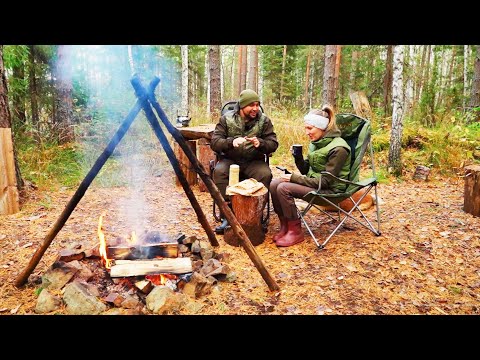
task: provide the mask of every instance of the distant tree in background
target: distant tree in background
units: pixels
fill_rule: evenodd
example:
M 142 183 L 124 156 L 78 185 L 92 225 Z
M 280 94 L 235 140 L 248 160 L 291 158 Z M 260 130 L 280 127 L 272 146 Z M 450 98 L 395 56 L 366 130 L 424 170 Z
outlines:
M 221 91 L 220 76 L 221 70 L 220 45 L 210 45 L 208 48 L 209 70 L 209 81 L 210 95 L 209 99 L 210 113 L 210 118 L 215 120 L 219 117 L 221 106 Z
M 59 143 L 62 144 L 74 141 L 73 121 L 72 86 L 72 78 L 71 65 L 69 62 L 69 55 L 67 45 L 59 45 L 57 48 L 57 61 L 54 67 L 55 75 L 54 81 L 55 87 L 55 101 L 54 122 L 57 126 Z
M 401 151 L 401 143 L 403 124 L 403 72 L 404 50 L 403 45 L 398 45 L 394 47 L 393 64 L 393 84 L 392 89 L 393 107 L 392 122 L 389 153 L 388 156 L 388 171 L 398 176 L 402 174 Z
M 181 45 L 181 62 L 182 70 L 181 92 L 182 96 L 181 105 L 181 110 L 182 116 L 186 116 L 188 112 L 189 108 L 188 104 L 189 104 L 189 78 L 188 55 L 188 45 Z
M 480 45 L 476 45 L 476 51 L 474 63 L 474 74 L 472 86 L 472 92 L 470 102 L 470 107 L 475 108 L 480 108 Z M 476 109 L 476 117 L 475 121 L 480 121 L 480 109 Z

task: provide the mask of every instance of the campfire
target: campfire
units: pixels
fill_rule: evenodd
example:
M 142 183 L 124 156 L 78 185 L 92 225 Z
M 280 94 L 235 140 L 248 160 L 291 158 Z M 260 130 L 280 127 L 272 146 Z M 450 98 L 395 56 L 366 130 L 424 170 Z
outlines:
M 171 236 L 155 231 L 145 231 L 139 234 L 134 231 L 125 236 L 119 236 L 106 230 L 106 211 L 99 216 L 97 229 L 98 245 L 91 249 L 64 250 L 52 266 L 42 278 L 42 289 L 38 301 L 36 310 L 39 314 L 54 310 L 53 304 L 46 307 L 44 296 L 55 296 L 48 290 L 55 289 L 62 289 L 63 299 L 57 299 L 54 303 L 58 306 L 65 302 L 68 313 L 77 314 L 92 314 L 125 312 L 145 314 L 154 313 L 178 313 L 184 307 L 201 297 L 209 294 L 219 281 L 235 281 L 235 275 L 226 263 L 228 259 L 227 254 L 216 254 L 209 242 L 181 234 Z
M 113 241 L 107 241 L 103 227 L 104 219 L 107 212 L 103 212 L 99 217 L 97 232 L 99 240 L 99 254 L 104 265 L 109 271 L 110 277 L 115 278 L 120 277 L 143 276 L 155 285 L 164 285 L 168 283 L 168 280 L 177 280 L 176 274 L 184 274 L 193 272 L 191 259 L 187 257 L 181 257 L 179 250 L 179 242 L 185 239 L 185 235 L 179 235 L 173 240 L 168 236 L 155 231 L 147 231 L 138 236 L 135 231 L 131 231 L 130 235 L 123 238 L 119 237 L 115 237 Z

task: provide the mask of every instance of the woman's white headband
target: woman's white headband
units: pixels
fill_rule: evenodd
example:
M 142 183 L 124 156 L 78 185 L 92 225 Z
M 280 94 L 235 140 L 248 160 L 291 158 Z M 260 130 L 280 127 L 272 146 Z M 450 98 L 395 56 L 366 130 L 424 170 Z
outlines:
M 316 114 L 308 113 L 304 118 L 305 123 L 313 126 L 318 128 L 322 130 L 326 129 L 329 123 L 329 119 L 320 115 Z

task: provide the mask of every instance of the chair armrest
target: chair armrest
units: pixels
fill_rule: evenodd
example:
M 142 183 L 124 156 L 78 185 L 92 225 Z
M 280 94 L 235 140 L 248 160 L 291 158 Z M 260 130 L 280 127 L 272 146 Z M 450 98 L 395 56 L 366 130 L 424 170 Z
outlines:
M 333 178 L 336 180 L 346 184 L 359 186 L 364 187 L 368 185 L 377 181 L 378 180 L 374 177 L 361 180 L 363 181 L 355 182 L 351 182 L 351 181 L 339 178 L 329 172 L 325 171 L 322 171 L 321 174 L 322 175 Z

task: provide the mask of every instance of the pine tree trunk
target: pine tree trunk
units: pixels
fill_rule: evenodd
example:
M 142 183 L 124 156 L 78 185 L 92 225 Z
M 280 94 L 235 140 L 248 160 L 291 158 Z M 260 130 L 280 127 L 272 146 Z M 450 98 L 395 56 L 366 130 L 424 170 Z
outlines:
M 246 90 L 247 70 L 247 45 L 242 45 L 242 51 L 241 74 L 240 81 L 241 90 L 242 92 L 245 88 Z
M 474 66 L 474 76 L 472 86 L 472 93 L 470 101 L 470 105 L 472 108 L 479 107 L 480 105 L 480 47 L 478 44 L 476 47 L 476 52 Z M 480 110 L 475 113 L 477 114 L 476 121 L 480 121 Z
M 281 78 L 280 93 L 280 101 L 282 101 L 284 96 L 284 83 L 285 73 L 286 61 L 287 49 L 287 45 L 284 45 L 283 49 L 282 68 Z
M 37 126 L 39 121 L 38 102 L 36 75 L 35 62 L 35 45 L 30 45 L 29 47 L 30 51 L 29 56 L 29 83 L 30 101 L 31 107 L 32 123 L 35 128 Z
M 415 95 L 413 108 L 414 107 L 419 103 L 417 102 L 419 102 L 424 83 L 423 78 L 423 74 L 426 55 L 428 48 L 429 47 L 425 46 L 423 48 L 421 62 L 419 67 L 418 68 L 417 78 Z
M 310 70 L 311 56 L 312 50 L 310 47 L 307 57 L 306 71 L 305 80 L 305 86 L 304 99 L 304 103 L 305 109 L 309 103 L 309 88 L 310 74 Z
M 218 120 L 221 108 L 220 73 L 221 66 L 220 61 L 220 45 L 211 45 L 208 47 L 209 57 L 208 55 L 209 60 L 210 88 L 210 115 L 211 119 Z
M 258 57 L 257 46 L 255 45 L 250 45 L 248 46 L 249 52 L 248 50 L 249 55 L 248 68 L 248 75 L 247 88 L 254 90 L 256 92 L 258 92 L 258 85 L 257 87 L 258 81 L 257 82 L 258 76 Z
M 390 145 L 388 157 L 388 168 L 389 172 L 397 176 L 401 175 L 402 171 L 401 156 L 401 144 L 403 120 L 403 45 L 398 45 L 394 47 L 393 70 L 393 89 L 392 93 L 393 101 L 392 127 L 391 130 Z
M 341 55 L 342 45 L 336 45 L 335 69 L 334 80 L 334 101 L 335 107 L 338 102 L 339 86 L 339 76 L 341 60 Z
M 25 99 L 24 92 L 19 89 L 20 91 L 17 90 L 13 95 L 12 103 L 13 107 L 13 120 L 15 123 L 24 124 L 26 123 L 26 116 Z M 22 85 L 22 88 L 25 80 L 25 71 L 24 66 L 25 66 L 23 62 L 16 64 L 13 68 L 13 77 L 16 79 L 17 83 Z
M 468 67 L 469 63 L 470 49 L 469 45 L 464 45 L 464 59 L 463 80 L 463 107 L 465 112 L 466 110 L 466 103 L 468 95 Z
M 235 95 L 238 99 L 239 93 L 243 90 L 241 82 L 242 75 L 242 71 L 243 55 L 244 57 L 243 50 L 243 45 L 239 45 L 238 48 L 237 68 L 237 73 L 236 80 L 235 85 L 236 83 L 236 93 Z
M 323 80 L 322 99 L 322 104 L 329 104 L 336 109 L 335 98 L 335 67 L 336 49 L 336 45 L 326 45 L 325 51 L 324 72 Z
M 393 70 L 392 66 L 393 58 L 393 45 L 387 45 L 386 71 L 384 78 L 384 94 L 383 98 L 384 104 L 384 113 L 386 117 L 391 111 L 391 106 L 392 96 L 391 92 L 393 77 Z

